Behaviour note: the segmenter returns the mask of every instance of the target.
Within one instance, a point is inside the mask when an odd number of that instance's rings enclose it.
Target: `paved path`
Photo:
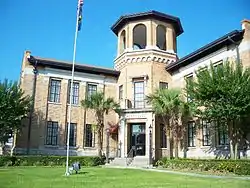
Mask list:
[[[248,176],[220,176],[216,175],[200,174],[196,173],[182,172],[166,170],[162,169],[154,168],[131,167],[132,166],[127,167],[119,166],[104,165],[101,167],[106,168],[111,168],[130,169],[135,169],[149,171],[157,172],[168,173],[182,175],[198,177],[210,178],[214,178],[229,179],[237,179],[246,180],[250,180],[250,177]]]

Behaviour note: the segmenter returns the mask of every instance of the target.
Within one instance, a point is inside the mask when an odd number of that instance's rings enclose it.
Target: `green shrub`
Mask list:
[[[158,166],[162,166],[163,168],[174,169],[186,169],[204,171],[226,172],[230,172],[239,175],[250,175],[250,160],[228,160],[208,159],[173,159],[163,158],[159,160],[158,160],[155,165]]]
[[[0,156],[0,166],[65,166],[66,164],[66,156],[12,156],[14,157],[6,156]],[[79,162],[81,165],[82,166],[96,166],[100,165],[105,164],[105,159],[103,158],[98,157],[74,156],[70,156],[69,159],[69,163],[70,165],[75,162]]]

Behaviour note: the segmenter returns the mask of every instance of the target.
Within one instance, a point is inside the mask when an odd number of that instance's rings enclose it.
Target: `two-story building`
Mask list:
[[[214,63],[215,67],[227,59],[233,60],[239,58],[245,67],[250,65],[250,21],[246,20],[242,21],[242,30],[235,30],[208,44],[183,58],[178,59],[176,38],[184,32],[179,18],[155,11],[150,11],[129,15],[121,16],[111,28],[117,37],[117,55],[114,61],[114,69],[110,69],[80,64],[75,65],[75,78],[73,88],[73,105],[70,138],[70,150],[72,155],[97,155],[96,135],[94,129],[95,119],[90,111],[80,107],[80,101],[92,93],[98,91],[103,91],[106,97],[110,96],[120,103],[123,112],[120,118],[114,113],[105,116],[105,124],[106,128],[109,122],[119,122],[118,131],[110,137],[110,156],[126,158],[131,149],[135,150],[136,157],[148,159],[151,153],[154,160],[168,155],[167,140],[163,122],[155,116],[153,109],[146,101],[146,96],[159,88],[183,88],[185,84],[184,77],[195,77],[194,72],[200,67]],[[27,148],[33,153],[55,154],[64,155],[66,151],[66,135],[69,92],[72,64],[61,61],[36,57],[26,50],[23,58],[21,76],[21,86],[26,93],[35,97],[34,110],[33,116],[25,122],[25,127],[17,139],[16,152],[26,152]],[[227,134],[223,133],[213,134],[218,136],[213,137],[205,127],[209,127],[204,123],[204,129],[195,129],[195,123],[189,123],[187,139],[188,146],[187,157],[213,157],[229,150],[227,146],[228,142]],[[104,153],[106,147],[104,142]]]

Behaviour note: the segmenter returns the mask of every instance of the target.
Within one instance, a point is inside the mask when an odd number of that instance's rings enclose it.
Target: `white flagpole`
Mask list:
[[[74,68],[75,70],[74,64],[75,66],[76,50],[76,45],[78,33],[78,23],[80,7],[80,0],[78,0],[77,12],[76,25],[75,33],[74,44],[73,56],[72,71],[71,81],[70,92],[70,100],[68,116],[68,121],[67,138],[67,149],[66,166],[66,170],[65,174],[66,176],[70,175],[69,172],[69,142],[70,132],[71,114],[73,91],[74,74]]]

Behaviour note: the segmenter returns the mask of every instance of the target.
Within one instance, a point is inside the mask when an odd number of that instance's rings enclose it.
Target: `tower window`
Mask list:
[[[160,25],[158,25],[156,29],[157,41],[157,47],[162,50],[166,50],[166,28],[164,26]]]
[[[139,24],[135,26],[133,30],[133,49],[136,50],[141,49],[145,49],[146,47],[146,26],[142,24]]]
[[[144,89],[145,91],[144,85],[144,81],[137,81],[135,82],[134,83],[134,107],[137,108],[143,108],[145,107],[145,103],[144,96],[145,96]]]
[[[123,99],[123,85],[120,85],[119,88],[119,98],[120,100]]]
[[[126,48],[126,34],[125,30],[123,30],[120,37],[120,53],[122,53]]]

